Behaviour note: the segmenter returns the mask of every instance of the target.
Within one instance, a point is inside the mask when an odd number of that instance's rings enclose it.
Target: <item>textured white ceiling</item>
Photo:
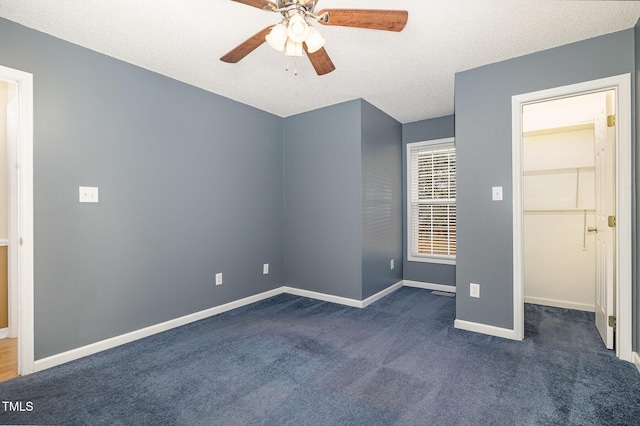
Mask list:
[[[397,33],[352,28],[316,26],[327,40],[325,47],[336,67],[335,72],[318,77],[306,58],[289,59],[266,43],[237,64],[222,63],[218,58],[264,27],[279,22],[280,15],[226,0],[1,0],[0,16],[71,42],[261,109],[283,117],[357,98],[363,98],[403,123],[454,113],[454,74],[460,71],[588,38],[633,27],[640,16],[640,1],[470,0],[320,0],[318,8],[354,8],[405,9],[409,11],[408,24],[403,32]]]

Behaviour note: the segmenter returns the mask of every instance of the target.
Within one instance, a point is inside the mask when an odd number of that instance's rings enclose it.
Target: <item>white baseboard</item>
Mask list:
[[[529,303],[534,304],[569,309],[578,310],[591,312],[595,312],[595,306],[593,305],[572,302],[566,301],[526,296],[524,298],[525,303]]]
[[[360,300],[343,297],[292,287],[283,287],[283,292],[303,297],[306,297],[318,300],[325,301],[358,308],[363,308],[369,306],[369,305],[402,287],[402,281],[400,281],[395,284],[371,296],[364,300]]]
[[[454,327],[460,329],[466,330],[489,335],[508,339],[513,340],[521,340],[515,335],[515,330],[502,328],[484,324],[472,322],[456,319],[454,322]]]
[[[3,339],[9,337],[9,328],[1,328],[0,331],[0,339]]]
[[[235,301],[164,322],[107,339],[44,358],[34,361],[34,373],[68,362],[128,343],[181,326],[213,316],[275,296],[286,293],[358,308],[363,308],[403,286],[401,281],[362,301],[285,286]]]
[[[632,352],[632,361],[634,365],[635,365],[639,372],[640,374],[640,354],[637,352]]]
[[[405,286],[430,290],[442,291],[456,293],[456,286],[452,285],[437,284],[431,283],[421,282],[409,280],[403,280],[403,285]]]
[[[393,292],[397,290],[403,286],[403,281],[399,281],[391,286],[365,299],[361,302],[363,308],[368,306],[373,303],[379,300]]]
[[[314,299],[358,308],[363,308],[362,301],[355,299],[348,298],[307,290],[291,287],[282,287],[284,293],[288,293],[290,294]]]
[[[40,371],[71,361],[128,343],[159,333],[197,321],[213,316],[281,294],[284,292],[282,287],[265,292],[222,305],[201,311],[151,326],[107,339],[74,349],[44,358],[34,361],[34,372]]]

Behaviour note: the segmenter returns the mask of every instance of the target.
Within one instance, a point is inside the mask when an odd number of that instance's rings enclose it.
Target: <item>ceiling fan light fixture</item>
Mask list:
[[[309,29],[309,35],[306,40],[307,49],[309,53],[314,53],[323,47],[326,41],[322,36],[318,30],[310,26]]]
[[[287,33],[287,27],[281,23],[274,26],[271,30],[269,34],[267,34],[265,38],[269,45],[278,51],[284,51],[286,42],[288,38]]]
[[[233,1],[282,15],[278,25],[269,25],[255,34],[220,58],[223,62],[236,63],[260,46],[266,42],[278,51],[283,51],[286,56],[303,57],[306,51],[309,60],[318,75],[324,75],[335,70],[335,66],[324,48],[325,40],[320,33],[311,26],[311,22],[323,25],[360,28],[366,29],[399,32],[403,30],[408,20],[408,11],[404,10],[380,9],[327,9],[315,12],[318,0],[230,0]]]
[[[286,43],[285,46],[284,53],[286,56],[301,57],[303,56],[303,46],[301,42],[296,42],[289,38]]]
[[[295,42],[300,43],[305,41],[309,35],[310,27],[303,16],[299,13],[295,13],[289,20],[287,32],[288,37]]]

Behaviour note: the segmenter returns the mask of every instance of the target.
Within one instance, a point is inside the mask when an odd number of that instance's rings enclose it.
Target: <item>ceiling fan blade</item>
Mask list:
[[[318,15],[321,16],[326,13],[328,16],[328,21],[320,20],[321,24],[328,25],[352,27],[399,32],[404,28],[408,19],[408,12],[404,10],[386,10],[364,9],[327,9],[319,12]]]
[[[266,0],[232,0],[232,1],[240,3],[261,9],[277,9],[277,5],[270,1]]]
[[[335,67],[329,56],[324,48],[320,48],[320,49],[313,53],[309,53],[306,43],[304,43],[303,47],[309,59],[312,64],[318,75],[324,75],[329,73],[335,70]]]
[[[265,38],[273,26],[269,26],[260,31],[236,47],[220,58],[220,60],[225,62],[232,63],[236,63],[238,62],[266,41]]]

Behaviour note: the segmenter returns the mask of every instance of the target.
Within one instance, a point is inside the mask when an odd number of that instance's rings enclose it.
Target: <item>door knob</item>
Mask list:
[[[597,227],[588,227],[587,230],[588,232],[592,232],[597,233],[598,231]]]

